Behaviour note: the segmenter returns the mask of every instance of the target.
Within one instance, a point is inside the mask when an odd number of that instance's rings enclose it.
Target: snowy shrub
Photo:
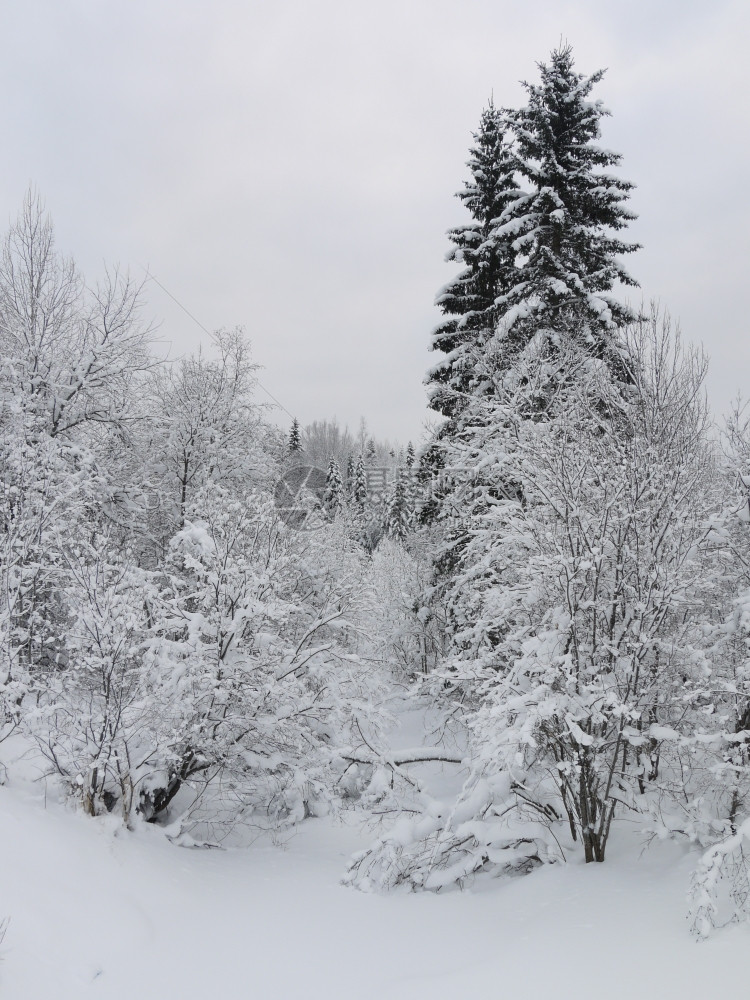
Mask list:
[[[334,525],[325,532],[296,533],[283,523],[269,500],[254,493],[237,499],[220,487],[211,485],[197,494],[184,528],[173,539],[168,569],[170,584],[162,595],[149,669],[150,698],[160,707],[159,746],[160,768],[142,794],[140,809],[150,820],[165,810],[183,786],[192,788],[191,813],[197,819],[218,810],[253,819],[261,812],[278,822],[289,822],[328,808],[335,780],[336,745],[351,741],[351,728],[365,718],[376,725],[377,713],[370,702],[380,680],[356,654],[357,613],[363,556]]]
[[[384,538],[373,553],[369,574],[372,590],[372,604],[368,623],[378,657],[393,666],[396,676],[408,678],[417,673],[425,674],[436,665],[439,656],[441,637],[435,613],[422,602],[429,577],[428,567],[418,554],[389,538]]]
[[[141,758],[147,759],[152,751],[153,713],[155,707],[148,700],[143,665],[146,648],[148,592],[153,589],[144,573],[126,564],[109,564],[94,551],[77,548],[66,551],[67,579],[64,594],[68,616],[64,637],[65,664],[37,683],[38,707],[27,714],[26,723],[53,772],[62,777],[73,795],[79,797],[85,812],[94,816],[117,806],[125,822],[129,822]]]
[[[720,921],[720,911],[729,910],[721,923],[750,919],[750,820],[745,820],[735,833],[706,851],[692,876],[689,897],[689,920],[692,933],[699,938],[707,938]]]

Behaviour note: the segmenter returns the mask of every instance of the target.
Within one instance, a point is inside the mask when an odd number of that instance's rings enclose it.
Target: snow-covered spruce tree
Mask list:
[[[334,457],[331,457],[328,467],[326,479],[326,484],[323,502],[326,510],[330,516],[335,516],[343,508],[345,501],[344,488],[338,463]]]
[[[386,520],[385,497],[371,494],[364,454],[360,452],[354,470],[354,475],[348,507],[349,530],[367,552],[373,553],[384,533]]]
[[[402,467],[397,473],[404,475],[408,507],[411,513],[412,528],[415,526],[417,519],[418,497],[418,483],[416,463],[416,453],[413,444],[409,441],[407,447]]]
[[[442,446],[457,432],[461,414],[472,394],[483,391],[486,381],[481,370],[484,351],[494,335],[498,316],[496,303],[516,282],[516,256],[512,233],[498,228],[498,223],[518,198],[517,165],[509,123],[509,113],[495,107],[492,99],[482,114],[467,164],[471,176],[457,196],[469,210],[471,221],[448,232],[452,245],[446,260],[463,263],[464,267],[457,277],[438,292],[436,303],[446,318],[433,330],[431,349],[439,351],[445,356],[428,371],[425,381],[429,388],[431,408],[449,419],[435,431],[435,440],[421,455],[419,480],[445,478],[446,457]],[[431,525],[438,516],[444,499],[442,487],[437,495],[430,490],[419,504],[418,519],[422,526]],[[445,573],[454,558],[446,551],[437,573]]]
[[[530,103],[520,111],[506,114],[516,138],[514,167],[528,184],[525,191],[516,190],[492,230],[495,238],[511,243],[509,281],[494,302],[495,337],[473,361],[474,396],[506,390],[502,382],[503,371],[513,378],[513,366],[531,349],[535,368],[530,380],[536,391],[526,391],[518,398],[526,413],[544,421],[554,397],[565,392],[569,375],[561,353],[563,346],[575,341],[583,355],[606,360],[615,378],[628,380],[631,363],[624,356],[618,329],[634,315],[611,294],[615,282],[635,284],[619,264],[618,255],[636,248],[613,235],[633,218],[624,205],[632,185],[606,172],[620,157],[596,145],[605,108],[589,94],[603,73],[587,77],[574,72],[571,48],[566,46],[553,52],[549,65],[541,64],[541,84],[526,84]],[[439,581],[449,583],[467,539],[464,528],[468,504],[476,516],[476,502],[489,503],[493,497],[518,495],[519,481],[483,481],[481,463],[471,462],[474,472],[468,480],[463,472],[468,452],[480,453],[485,433],[480,422],[493,416],[464,397],[467,421],[448,423],[437,435],[434,460],[452,471],[442,476],[441,493],[426,510],[427,517],[444,523],[444,539],[435,561]]]
[[[363,512],[366,506],[368,497],[367,480],[367,476],[363,454],[361,452],[357,460],[354,472],[354,478],[352,490],[352,500],[355,507],[358,511]]]
[[[464,269],[438,293],[436,301],[445,318],[433,332],[431,348],[445,355],[429,372],[426,380],[430,388],[430,407],[451,418],[461,410],[463,395],[476,390],[475,360],[493,334],[497,316],[494,302],[512,287],[515,255],[510,237],[496,228],[497,221],[517,196],[516,165],[507,134],[506,114],[491,101],[483,113],[467,165],[471,176],[457,196],[470,212],[471,221],[450,230],[448,234],[453,247],[447,254],[447,260],[461,263]]]
[[[493,365],[503,367],[534,338],[541,339],[550,367],[550,377],[534,383],[543,389],[541,395],[525,394],[524,406],[536,409],[540,416],[567,376],[556,355],[559,334],[573,331],[586,351],[613,358],[621,374],[623,368],[615,335],[616,325],[630,315],[623,307],[606,316],[603,301],[593,299],[590,292],[611,287],[611,279],[594,253],[597,243],[612,255],[621,247],[605,236],[601,225],[606,219],[619,226],[613,212],[604,209],[614,189],[618,201],[630,187],[613,180],[607,190],[595,168],[615,162],[618,158],[598,150],[590,141],[598,136],[598,121],[604,109],[585,100],[599,74],[587,80],[573,73],[569,48],[553,53],[551,67],[542,66],[542,86],[529,88],[530,106],[510,117],[518,140],[515,166],[531,185],[531,191],[516,192],[494,231],[497,238],[511,241],[514,265],[507,288],[496,299],[495,319],[502,352],[493,346]],[[464,508],[455,498],[466,490],[461,474],[443,478],[446,494],[441,503],[442,516],[448,516],[451,525],[439,564],[444,574],[450,572],[465,540],[462,527]],[[476,379],[489,391],[495,377],[484,356],[475,360]],[[458,470],[463,460],[453,453],[448,439],[444,462]],[[470,434],[482,434],[477,424],[481,414],[474,409]],[[517,492],[518,484],[509,482],[502,485],[503,494]],[[486,493],[483,484],[474,478],[475,498]],[[450,489],[453,478],[457,489]]]
[[[293,419],[288,442],[288,450],[291,455],[301,450],[301,440],[299,422],[296,417]]]
[[[386,499],[386,507],[385,530],[390,537],[400,542],[404,541],[413,527],[414,515],[411,503],[410,488],[409,481],[405,475],[397,473],[393,486]]]
[[[424,801],[425,814],[401,823],[353,862],[351,877],[356,883],[440,888],[480,871],[522,871],[580,848],[586,861],[604,861],[615,809],[647,812],[682,793],[678,743],[692,739],[710,675],[707,648],[706,542],[715,478],[700,391],[704,368],[699,358],[670,354],[658,329],[642,324],[625,339],[632,362],[630,386],[615,380],[605,362],[593,357],[573,337],[560,339],[559,352],[569,377],[542,422],[524,398],[544,391],[549,374],[545,351],[528,352],[508,371],[501,356],[495,392],[475,400],[482,437],[465,437],[464,462],[475,467],[481,490],[471,489],[467,510],[467,540],[450,587],[453,656],[445,680],[461,690],[470,732],[469,779],[455,804]],[[518,483],[518,492],[507,491],[507,482]]]
[[[571,46],[566,45],[552,51],[549,64],[540,64],[541,83],[524,85],[529,96],[528,105],[512,116],[518,154],[517,167],[530,187],[508,206],[494,231],[494,239],[511,240],[516,256],[515,280],[496,298],[498,336],[506,341],[506,351],[511,357],[533,338],[541,335],[552,341],[563,332],[590,346],[597,357],[606,358],[616,373],[623,374],[620,347],[614,334],[618,327],[634,319],[633,312],[610,293],[616,284],[637,285],[618,259],[638,248],[616,236],[635,216],[625,207],[632,185],[608,172],[622,157],[598,145],[601,118],[609,114],[600,101],[590,99],[590,93],[603,76],[602,70],[587,77],[575,71]]]

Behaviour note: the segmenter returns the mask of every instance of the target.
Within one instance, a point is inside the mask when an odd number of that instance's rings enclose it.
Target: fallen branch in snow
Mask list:
[[[365,752],[346,750],[340,754],[343,759],[352,763],[380,765],[398,767],[409,764],[436,762],[462,764],[466,763],[466,757],[461,754],[453,753],[435,748],[421,749],[417,748],[393,752],[380,755],[374,752],[369,753]]]
[[[551,827],[554,818],[544,810],[543,805],[518,796],[509,775],[493,775],[488,779],[475,772],[468,778],[458,799],[452,805],[422,796],[420,810],[396,810],[397,818],[392,828],[378,837],[370,847],[352,856],[343,883],[367,891],[381,891],[405,884],[416,890],[438,891],[453,885],[461,886],[467,878],[482,871],[496,876],[524,874],[543,864],[561,860],[564,856]],[[530,805],[543,815],[542,821],[528,813]]]

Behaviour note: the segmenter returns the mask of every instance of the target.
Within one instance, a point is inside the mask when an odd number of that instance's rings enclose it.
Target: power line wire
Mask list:
[[[147,267],[140,265],[146,274],[147,278],[157,284],[168,297],[201,329],[210,337],[214,334],[192,314],[162,283]],[[294,415],[255,377],[255,382],[278,407],[294,420]]]

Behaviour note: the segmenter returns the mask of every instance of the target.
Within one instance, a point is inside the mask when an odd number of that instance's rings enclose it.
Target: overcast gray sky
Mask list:
[[[140,273],[143,264],[207,327],[244,325],[252,339],[263,382],[302,423],[333,415],[355,427],[362,413],[377,436],[418,439],[426,417],[422,376],[433,359],[426,347],[437,317],[433,296],[456,269],[444,263],[446,229],[464,217],[454,194],[462,185],[472,132],[491,91],[499,105],[523,103],[522,79],[536,80],[536,66],[562,38],[572,43],[579,71],[609,70],[595,93],[612,111],[602,141],[624,155],[621,175],[637,184],[631,206],[641,216],[628,235],[645,246],[627,262],[647,298],[658,297],[681,322],[686,337],[704,342],[712,360],[710,391],[717,410],[747,383],[750,342],[746,329],[750,218],[746,189],[750,163],[750,3],[666,0],[510,2],[506,0],[280,0],[148,0],[7,0],[2,6],[2,155],[0,182],[2,222],[14,217],[30,182],[39,188],[55,221],[60,249],[72,253],[92,280],[106,259]],[[177,352],[195,348],[204,335],[154,284],[147,288],[147,308]]]

